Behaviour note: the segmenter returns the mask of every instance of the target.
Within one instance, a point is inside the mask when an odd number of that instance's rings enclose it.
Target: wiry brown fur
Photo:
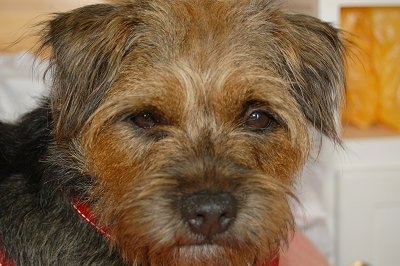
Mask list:
[[[338,141],[335,119],[343,87],[342,48],[337,31],[327,24],[311,17],[282,13],[272,1],[258,0],[223,1],[205,0],[139,0],[110,5],[93,5],[58,15],[48,24],[43,47],[51,47],[50,70],[54,78],[50,99],[54,151],[47,154],[61,154],[69,167],[86,178],[87,183],[80,190],[92,205],[95,213],[112,234],[111,245],[129,265],[246,265],[272,258],[295,225],[289,206],[294,179],[306,160],[310,144],[309,127],[313,126],[334,140]],[[238,202],[237,217],[229,229],[208,239],[192,232],[179,213],[179,202],[186,196],[201,191],[211,193],[229,192]],[[268,127],[256,129],[246,126],[250,114],[256,111],[267,113],[271,122]],[[133,121],[143,113],[157,116],[156,124],[149,128],[141,128]]]

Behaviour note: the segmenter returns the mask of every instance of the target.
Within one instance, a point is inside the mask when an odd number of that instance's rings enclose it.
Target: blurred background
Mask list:
[[[400,254],[395,250],[400,244],[400,75],[400,0],[289,0],[285,3],[289,9],[295,9],[318,17],[332,23],[343,30],[343,36],[349,41],[346,74],[347,81],[346,96],[341,118],[343,130],[344,149],[329,147],[323,151],[323,157],[318,164],[325,165],[321,186],[323,205],[328,213],[330,228],[334,238],[334,265],[360,265],[391,266],[400,265]]]

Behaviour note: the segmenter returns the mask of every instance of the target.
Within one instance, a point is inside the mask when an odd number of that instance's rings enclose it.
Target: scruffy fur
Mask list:
[[[57,15],[48,22],[43,33],[43,49],[51,48],[49,72],[53,80],[50,94],[39,107],[14,124],[0,123],[0,243],[18,265],[251,265],[268,260],[274,256],[295,227],[289,204],[294,180],[305,162],[311,142],[309,132],[312,126],[333,140],[339,141],[335,119],[341,99],[343,84],[343,50],[338,31],[327,24],[308,16],[283,13],[271,0],[174,0],[138,0],[112,4],[91,5]],[[228,227],[213,234],[202,233],[192,229],[185,214],[193,195],[208,198],[221,194],[227,195],[235,211]],[[71,205],[71,198],[77,197],[89,203],[100,224],[109,230],[111,238],[105,237],[78,215]]]

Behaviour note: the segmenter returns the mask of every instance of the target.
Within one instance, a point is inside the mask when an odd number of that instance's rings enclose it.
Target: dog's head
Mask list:
[[[112,5],[94,5],[57,15],[48,25],[44,38],[44,46],[50,46],[53,52],[50,59],[54,82],[50,96],[56,141],[80,159],[77,165],[93,185],[87,192],[95,204],[96,213],[109,228],[115,245],[127,261],[167,265],[183,265],[189,261],[195,265],[246,265],[272,256],[293,226],[293,219],[288,202],[294,178],[306,160],[310,144],[309,128],[314,127],[332,139],[338,140],[335,118],[340,103],[344,80],[342,65],[342,47],[337,31],[327,24],[307,16],[282,13],[271,1],[157,0],[139,0]]]

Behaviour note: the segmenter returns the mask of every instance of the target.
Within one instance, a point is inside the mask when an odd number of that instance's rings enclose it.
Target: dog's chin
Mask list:
[[[171,259],[171,264],[167,265],[194,265],[227,266],[233,266],[240,265],[247,266],[255,265],[255,256],[241,250],[237,249],[212,243],[205,243],[201,244],[193,244],[181,245],[173,247],[170,253],[171,257],[167,256]]]

